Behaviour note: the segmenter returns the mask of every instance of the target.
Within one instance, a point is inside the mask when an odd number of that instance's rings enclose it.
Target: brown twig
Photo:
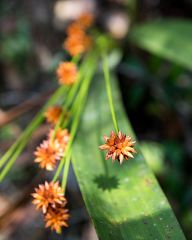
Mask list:
[[[42,105],[45,101],[51,94],[53,91],[54,90],[44,93],[46,94],[41,95],[41,97],[29,99],[19,105],[14,107],[11,109],[7,111],[0,110],[0,127],[1,127],[7,124],[12,121],[16,118],[32,109],[33,108],[37,106]]]

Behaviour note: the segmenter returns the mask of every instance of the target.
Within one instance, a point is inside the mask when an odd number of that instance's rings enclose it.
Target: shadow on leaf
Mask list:
[[[98,188],[102,189],[103,190],[107,190],[111,191],[110,190],[118,188],[119,184],[119,181],[117,177],[115,176],[109,176],[102,174],[99,175],[94,178],[94,182],[97,184]]]

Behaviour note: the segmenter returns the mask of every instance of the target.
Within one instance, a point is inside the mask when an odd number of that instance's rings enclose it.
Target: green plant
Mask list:
[[[98,149],[102,142],[102,136],[114,130],[116,134],[120,131],[128,133],[133,139],[137,139],[123,109],[118,86],[116,78],[113,73],[109,71],[110,59],[109,55],[115,45],[113,39],[94,30],[93,35],[95,40],[94,44],[94,48],[83,57],[75,53],[71,61],[76,67],[78,64],[78,77],[72,86],[65,85],[58,88],[43,109],[39,112],[13,146],[5,153],[0,162],[1,171],[0,176],[0,180],[3,180],[26,145],[35,129],[40,125],[44,118],[44,112],[51,106],[58,104],[61,106],[61,113],[49,136],[51,141],[58,141],[57,133],[59,129],[65,129],[66,127],[70,129],[70,136],[59,159],[59,163],[57,167],[55,158],[53,164],[45,167],[40,166],[49,170],[56,167],[56,171],[53,177],[53,181],[60,195],[59,201],[56,204],[53,199],[46,201],[46,207],[39,205],[38,198],[41,192],[37,191],[33,194],[38,208],[42,208],[48,226],[60,233],[62,227],[67,225],[68,213],[64,210],[66,203],[64,196],[66,188],[70,162],[71,159],[84,200],[97,231],[99,239],[147,239],[166,239],[181,240],[185,238],[169,205],[151,170],[145,161],[139,146],[138,141],[135,145],[137,152],[134,159],[126,160],[121,166],[117,161],[113,164],[109,161],[105,161],[103,153]],[[136,27],[132,31],[130,35],[130,39],[140,46],[169,59],[173,60],[191,69],[189,52],[191,48],[189,47],[185,53],[175,56],[175,48],[177,48],[177,42],[168,52],[165,40],[157,42],[158,35],[153,37],[152,32],[153,34],[158,27],[154,24],[152,31],[148,29],[148,25],[144,26],[144,30]],[[170,41],[175,38],[179,41],[184,42],[183,38],[188,39],[184,34],[177,35],[174,30],[178,23],[171,22],[172,36],[169,30],[163,33],[164,38]],[[47,210],[49,214],[63,214],[64,220],[61,215],[61,221],[56,226],[51,224]],[[52,186],[47,183],[38,188],[45,190],[50,188],[53,192]],[[97,68],[101,58],[102,62],[103,73],[101,74]],[[58,188],[58,183],[56,183],[59,177],[62,173],[61,188]],[[65,119],[65,109],[70,115]],[[78,34],[82,34],[82,29],[78,29]],[[68,38],[68,43],[76,40]],[[86,36],[80,35],[81,41]],[[71,52],[69,45],[67,45],[68,51]],[[113,160],[118,160],[122,163],[121,158]],[[159,30],[165,30],[162,26]],[[186,29],[180,28],[186,33]],[[145,35],[148,31],[150,35]]]

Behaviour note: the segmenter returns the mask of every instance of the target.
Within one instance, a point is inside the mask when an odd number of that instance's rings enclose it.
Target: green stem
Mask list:
[[[58,178],[61,171],[65,163],[65,160],[68,155],[68,154],[71,149],[72,143],[76,133],[79,121],[80,115],[80,111],[82,107],[81,108],[80,106],[79,111],[77,111],[75,117],[74,115],[74,120],[72,124],[70,136],[70,139],[66,148],[64,157],[61,160],[58,167],[56,172],[53,178],[54,183]],[[79,94],[80,96],[80,98],[82,94],[81,90]],[[79,102],[81,106],[81,102],[79,100]],[[78,99],[80,100],[79,97]]]
[[[77,94],[77,92],[80,87],[80,86],[84,81],[83,76],[87,73],[87,69],[90,63],[90,55],[86,56],[86,57],[79,70],[79,74],[77,82],[74,84],[69,93],[68,97],[65,104],[63,101],[63,105],[64,105],[66,109],[70,109],[69,108],[75,99],[75,101],[69,114],[72,115],[73,115],[74,111],[74,107],[76,106],[76,102],[78,106],[79,105],[79,101],[77,97],[75,98],[75,97]],[[63,119],[56,125],[55,129],[55,133],[52,135],[55,137],[56,130],[62,125],[62,128],[66,128],[68,125],[71,117],[69,116],[63,123]]]
[[[25,142],[21,142],[19,146],[17,146],[17,148],[15,152],[14,152],[12,156],[9,160],[5,167],[3,169],[0,174],[0,182],[3,181],[3,180],[13,165],[16,159],[17,158],[24,147],[25,146]]]
[[[0,181],[2,181],[22,151],[26,145],[35,129],[40,125],[44,118],[43,114],[47,107],[48,107],[57,101],[59,97],[65,93],[66,89],[67,88],[61,87],[59,87],[51,97],[46,104],[39,112],[34,118],[28,126],[20,136],[17,141],[13,144],[0,160],[0,167],[1,167],[7,162],[6,166],[5,167],[0,174]]]
[[[65,110],[63,107],[62,110],[61,116],[60,116],[58,121],[56,125],[55,126],[53,131],[54,131],[51,137],[51,141],[54,141],[56,134],[57,130],[60,128],[61,124],[63,121],[65,114]]]
[[[72,87],[67,98],[65,104],[63,101],[63,107],[64,105],[66,109],[68,109],[72,103],[75,97],[75,94],[76,96],[78,90],[81,83],[82,75],[82,67],[79,73],[79,75],[77,81]]]
[[[75,64],[77,64],[79,61],[81,57],[81,55],[77,55],[75,56],[70,60]]]
[[[82,62],[80,69],[79,67],[79,72],[77,81],[73,86],[70,92],[66,102],[65,105],[66,109],[67,107],[68,109],[73,102],[75,95],[76,95],[82,81],[84,76],[87,72],[87,67],[89,63],[90,59],[90,58],[89,54],[85,59],[83,63]],[[77,55],[76,57],[78,57]]]
[[[58,122],[57,123],[54,129],[54,133],[52,137],[53,141],[54,140],[56,133],[56,132],[61,125],[64,125],[66,127],[68,125],[69,119],[66,119],[63,123],[65,113],[64,110],[67,110],[73,102],[78,90],[80,85],[82,81],[82,77],[85,72],[86,66],[86,62],[87,64],[86,58],[84,62],[81,66],[80,65],[79,72],[77,82],[72,86],[67,97],[66,101],[64,101],[62,102],[63,110]]]
[[[119,131],[117,120],[116,116],[115,111],[113,100],[111,87],[110,80],[110,75],[109,70],[107,57],[104,54],[103,56],[103,69],[104,75],[106,86],[107,93],[108,97],[109,104],[111,113],[114,126],[116,133],[120,132]]]
[[[96,68],[96,60],[94,56],[92,60],[91,58],[89,63],[90,65],[90,66],[87,73],[86,78],[84,81],[83,85],[82,85],[77,98],[76,100],[76,104],[74,104],[75,106],[78,102],[78,108],[74,115],[74,119],[72,124],[70,136],[70,139],[68,143],[65,151],[65,155],[61,160],[58,167],[53,179],[54,183],[58,178],[60,173],[65,163],[66,158],[67,158],[69,153],[71,150],[72,144],[77,131],[78,126],[80,119],[81,114],[83,110],[86,99],[88,94],[88,91],[93,75]]]
[[[12,148],[8,148],[10,149],[6,151],[6,152],[2,157],[0,161],[0,168],[4,165],[6,161],[10,158],[13,153],[18,145],[19,141],[20,143],[19,139],[10,147]]]
[[[80,118],[79,113],[74,119],[71,130],[70,139],[68,143],[65,151],[65,155],[61,160],[58,167],[56,172],[53,178],[54,183],[55,182],[59,176],[60,173],[65,163],[66,157],[68,156],[69,152],[71,149],[71,148],[73,141],[74,138],[76,133],[79,121],[79,116]]]
[[[66,157],[64,170],[63,173],[62,185],[61,186],[63,190],[64,194],[65,192],[65,191],[67,183],[68,176],[70,163],[71,157],[71,151],[70,149],[68,156]]]

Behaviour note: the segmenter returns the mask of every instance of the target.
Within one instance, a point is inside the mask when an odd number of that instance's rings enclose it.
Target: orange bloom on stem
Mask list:
[[[46,213],[44,218],[46,223],[45,227],[47,228],[50,227],[52,231],[53,230],[60,234],[62,229],[62,227],[68,227],[68,225],[67,221],[69,218],[68,209],[62,208],[57,208],[55,209],[49,209],[47,213]]]
[[[71,62],[64,62],[60,63],[56,73],[57,73],[57,76],[60,84],[63,85],[63,84],[70,85],[74,83],[77,79],[78,74],[77,70],[77,66],[73,63]]]
[[[127,136],[123,134],[119,130],[119,133],[117,134],[112,131],[110,135],[110,137],[104,136],[104,139],[106,143],[100,146],[99,148],[102,150],[107,150],[106,159],[107,160],[112,157],[112,161],[118,160],[120,163],[121,165],[124,159],[128,160],[129,158],[133,158],[133,157],[132,153],[136,153],[135,149],[133,147],[135,143],[135,141],[132,141],[130,136]]]
[[[90,13],[84,13],[81,15],[80,16],[77,21],[79,22],[77,23],[80,23],[82,27],[87,28],[88,28],[93,24],[94,18],[92,14]]]
[[[64,196],[63,190],[61,188],[58,182],[49,182],[51,183],[45,182],[45,184],[40,184],[38,188],[35,188],[35,193],[32,194],[34,200],[32,201],[35,206],[36,204],[36,208],[38,209],[42,209],[43,213],[45,214],[48,210],[48,208],[55,209],[59,206],[60,207],[64,207],[67,201],[66,200]]]
[[[35,152],[34,153],[35,157],[36,157],[34,161],[38,163],[40,167],[49,171],[51,171],[55,168],[56,164],[56,162],[62,158],[64,152],[59,144],[55,141],[48,140],[44,140],[37,148]]]
[[[91,37],[90,37],[84,33],[80,33],[82,34],[74,35],[70,35],[66,40],[64,43],[64,48],[68,51],[71,56],[76,56],[80,54],[82,54],[90,49],[91,45],[92,45],[92,41]]]
[[[67,27],[66,32],[68,36],[69,34],[69,38],[71,36],[79,36],[83,34],[84,34],[84,30],[81,25],[81,24],[78,23],[78,22],[74,22],[72,23]]]
[[[62,149],[60,150],[64,152],[70,138],[70,135],[68,129],[63,129],[59,128],[55,131],[57,132],[55,132],[54,131],[54,129],[51,129],[48,135],[48,137],[50,140],[51,142],[52,137],[53,139],[54,134],[55,133],[55,136],[54,140],[58,145],[58,146]]]
[[[60,117],[62,112],[62,108],[59,106],[52,106],[50,107],[46,110],[45,114],[44,114],[48,123],[53,124],[55,125],[58,121]]]

